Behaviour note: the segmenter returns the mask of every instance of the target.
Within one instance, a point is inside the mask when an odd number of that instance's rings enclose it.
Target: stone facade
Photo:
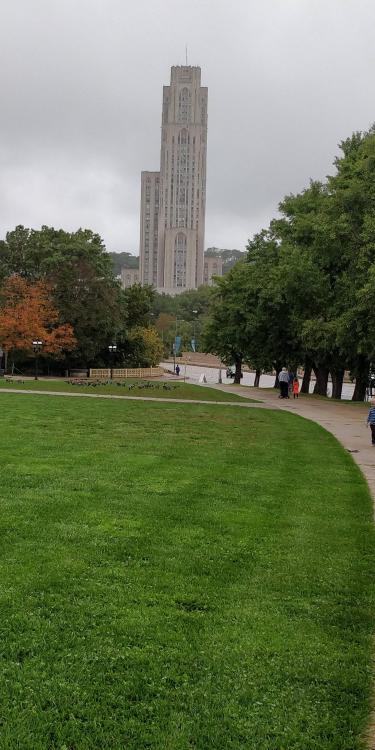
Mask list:
[[[124,289],[128,288],[136,284],[140,283],[140,272],[139,268],[129,268],[123,267],[121,270],[121,284]]]
[[[216,257],[204,256],[204,267],[203,284],[211,286],[214,284],[213,277],[216,276],[222,276],[223,262],[220,257]]]
[[[160,176],[160,172],[154,172],[144,171],[141,175],[141,208],[140,231],[140,276],[143,285],[147,285],[158,286],[158,233],[159,211],[159,196]]]
[[[142,172],[140,256],[141,279],[143,284],[153,284],[161,293],[177,294],[189,289],[195,289],[203,283],[205,207],[206,197],[207,100],[207,88],[201,86],[201,71],[199,67],[177,66],[171,68],[171,85],[163,87],[163,98],[160,172]]]

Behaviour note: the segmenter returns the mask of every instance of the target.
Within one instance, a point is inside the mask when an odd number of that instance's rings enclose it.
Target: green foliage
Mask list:
[[[166,354],[171,354],[172,346],[176,334],[182,337],[182,349],[191,350],[191,340],[195,338],[197,345],[197,349],[202,350],[202,332],[205,320],[207,316],[211,297],[210,288],[202,285],[199,289],[187,291],[173,297],[168,295],[154,293],[152,305],[152,318],[164,341]]]
[[[246,256],[246,252],[233,249],[219,249],[214,247],[212,248],[208,248],[205,252],[205,256],[212,257],[221,258],[223,262],[222,269],[223,275],[229,272],[232,267],[240,260],[244,260]]]
[[[128,327],[131,328],[135,326],[147,326],[150,322],[155,296],[155,292],[151,286],[141,286],[140,284],[136,284],[124,290],[123,293],[126,309],[126,318]]]
[[[43,226],[41,230],[34,230],[19,226],[13,231],[8,233],[5,242],[0,243],[0,274],[5,278],[15,272],[30,281],[44,279],[52,286],[53,299],[60,312],[61,323],[68,323],[73,326],[77,340],[77,349],[66,358],[65,367],[108,364],[108,345],[114,341],[118,344],[119,356],[127,350],[132,362],[135,357],[131,354],[136,344],[128,342],[128,334],[135,326],[148,327],[150,323],[154,292],[150,287],[135,286],[123,291],[114,276],[111,257],[106,251],[103,241],[98,235],[87,229],[71,233]],[[155,352],[149,356],[146,346],[142,360],[154,359]],[[22,368],[23,362],[18,359],[18,366]],[[141,347],[138,354],[142,354]]]
[[[109,252],[108,254],[111,260],[114,274],[116,276],[120,274],[123,267],[133,269],[139,267],[139,257],[132,254],[128,252]]]
[[[32,281],[46,277],[50,280],[58,278],[61,267],[67,263],[73,265],[85,260],[93,267],[98,275],[108,278],[114,278],[110,256],[106,253],[104,244],[99,235],[87,229],[80,229],[76,232],[72,233],[44,226],[39,230],[29,229],[20,225],[13,231],[7,233],[6,240],[0,247],[0,266],[6,276],[16,273]]]
[[[16,273],[31,281],[42,279],[48,281],[53,291],[53,299],[60,312],[61,323],[68,323],[73,326],[77,340],[77,349],[70,355],[66,364],[93,364],[98,354],[125,325],[125,310],[121,290],[113,275],[111,262],[100,236],[87,229],[71,233],[44,226],[39,230],[28,229],[19,225],[14,231],[7,233],[6,240],[0,248],[0,264],[4,277]]]
[[[128,333],[125,344],[125,361],[127,365],[138,367],[149,367],[158,365],[163,355],[163,344],[155,328],[146,328],[138,325],[132,327]]]
[[[202,286],[195,290],[190,290],[174,296],[156,293],[153,299],[152,311],[156,317],[161,313],[167,313],[188,320],[193,320],[195,317],[200,318],[204,317],[207,313],[210,301],[210,288],[207,286]],[[196,313],[192,312],[196,309]]]
[[[204,330],[204,346],[206,351],[216,353],[223,362],[229,365],[234,363],[240,367],[243,361],[247,356],[250,342],[247,333],[248,311],[244,303],[246,295],[248,291],[246,269],[245,264],[238,263],[225,277],[218,279],[218,283],[211,291],[212,304],[211,313]]]
[[[308,188],[297,195],[287,195],[279,206],[281,217],[272,221],[268,230],[262,231],[249,242],[247,264],[251,270],[242,265],[243,275],[231,276],[227,297],[222,296],[227,287],[218,284],[218,292],[214,293],[207,342],[209,350],[219,353],[232,343],[253,366],[265,369],[269,366],[311,364],[317,372],[323,370],[334,375],[347,369],[357,378],[354,398],[363,399],[370,365],[375,357],[375,334],[372,287],[375,270],[375,134],[372,128],[368,133],[357,133],[340,144],[341,156],[335,160],[336,172],[325,183],[311,182]],[[230,314],[227,321],[217,306],[223,303]],[[238,316],[232,319],[233,305]]]

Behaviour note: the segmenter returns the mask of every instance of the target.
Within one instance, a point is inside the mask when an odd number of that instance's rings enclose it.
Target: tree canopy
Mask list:
[[[232,339],[244,359],[261,368],[304,365],[306,370],[314,369],[317,379],[316,392],[326,395],[329,372],[332,377],[334,396],[340,397],[344,371],[349,370],[356,382],[354,399],[363,399],[371,366],[375,358],[374,298],[375,282],[375,132],[372,128],[368,133],[355,133],[340,144],[340,155],[334,161],[336,172],[323,183],[311,181],[309,186],[299,194],[286,196],[279,206],[280,216],[248,243],[246,263],[235,266],[213,292],[210,319],[205,331],[207,348],[221,355],[225,341]],[[220,307],[229,311],[226,319]]]
[[[125,291],[115,277],[111,259],[100,236],[87,229],[80,229],[76,232],[71,233],[44,226],[39,231],[19,226],[6,234],[6,239],[0,243],[0,279],[5,290],[9,279],[16,277],[27,284],[48,287],[51,303],[58,312],[58,326],[67,326],[74,330],[75,346],[66,351],[65,366],[88,366],[107,363],[108,347],[115,340],[118,344],[119,355],[132,349],[125,346],[133,327],[140,326],[146,328],[150,325],[150,311],[153,304],[154,293],[151,288],[136,287]],[[29,317],[24,334],[30,342],[34,335]],[[0,344],[5,348],[6,340],[0,334]],[[4,295],[0,308],[6,304]],[[11,348],[21,351],[20,346]],[[28,348],[22,348],[26,355]]]
[[[30,353],[33,347],[33,340],[41,340],[43,347],[43,352],[56,355],[61,355],[63,351],[72,351],[76,346],[76,340],[72,326],[68,324],[59,324],[59,313],[52,301],[51,289],[43,279],[33,283],[15,274],[7,278],[1,289],[0,328],[0,338],[3,348],[7,351],[15,349]]]

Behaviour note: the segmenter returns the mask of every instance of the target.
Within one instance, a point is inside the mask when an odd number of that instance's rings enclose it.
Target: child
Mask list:
[[[293,397],[294,399],[297,398],[298,400],[299,392],[299,381],[297,377],[295,377],[293,381],[292,388],[293,393]]]
[[[370,425],[372,437],[372,445],[375,445],[375,399],[371,399],[371,406],[368,414],[367,421],[367,427]]]

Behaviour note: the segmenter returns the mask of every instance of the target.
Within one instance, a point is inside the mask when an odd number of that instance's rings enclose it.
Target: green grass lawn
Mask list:
[[[243,750],[357,750],[368,718],[373,658],[375,545],[371,499],[358,469],[332,436],[314,424],[285,412],[209,406],[23,396],[2,393],[0,516],[0,750]]]
[[[142,381],[128,379],[119,384],[115,383],[88,385],[73,385],[63,380],[25,380],[17,378],[11,381],[0,379],[0,389],[10,389],[14,388],[19,389],[44,391],[46,390],[64,392],[116,395],[126,395],[147,397],[174,398],[214,401],[233,401],[256,400],[244,398],[239,395],[204,386],[175,381],[164,382],[158,381]]]

